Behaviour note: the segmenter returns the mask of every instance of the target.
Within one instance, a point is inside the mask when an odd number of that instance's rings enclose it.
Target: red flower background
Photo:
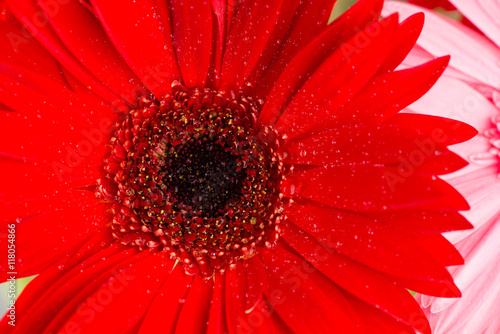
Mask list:
[[[461,295],[444,266],[462,264],[462,258],[441,232],[472,227],[457,211],[469,208],[463,198],[437,175],[453,172],[466,164],[446,147],[470,139],[476,131],[462,123],[437,117],[397,113],[426,93],[446,67],[448,58],[440,58],[414,68],[394,71],[415,44],[423,23],[423,15],[416,15],[399,24],[397,14],[379,21],[383,0],[361,0],[335,22],[327,24],[334,1],[123,1],[119,5],[103,1],[8,1],[1,25],[0,88],[2,245],[7,244],[8,225],[15,224],[18,278],[38,274],[16,303],[16,327],[3,318],[2,330],[18,333],[135,332],[264,332],[431,333],[425,316],[407,289],[444,298]],[[262,159],[269,178],[253,180],[249,171],[243,180],[253,186],[263,180],[271,205],[261,231],[230,214],[228,201],[220,210],[220,216],[227,220],[235,240],[219,242],[228,249],[213,255],[201,236],[214,237],[219,231],[199,223],[185,227],[186,216],[167,222],[185,234],[174,240],[170,229],[137,212],[114,166],[130,165],[140,149],[119,136],[132,129],[138,119],[143,130],[154,129],[153,117],[178,111],[195,125],[210,107],[217,112],[221,132],[238,130],[219,116],[223,113],[237,116]],[[233,148],[240,162],[254,162],[240,147]],[[160,125],[183,129],[181,121]],[[2,261],[2,274],[10,272]],[[249,222],[264,216],[247,216]]]

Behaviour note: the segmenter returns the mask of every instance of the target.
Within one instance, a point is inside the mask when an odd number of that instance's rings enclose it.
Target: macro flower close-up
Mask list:
[[[452,0],[440,3],[440,7],[448,10],[439,14],[424,7],[388,1],[385,5],[384,16],[398,11],[404,18],[420,11],[426,14],[426,25],[413,52],[404,62],[407,67],[443,55],[451,55],[450,65],[438,82],[424,98],[411,106],[409,111],[447,117],[468,123],[479,131],[478,135],[468,142],[450,148],[469,163],[467,167],[445,178],[460,191],[471,205],[471,210],[463,214],[474,226],[473,230],[454,232],[445,236],[458,248],[465,260],[465,265],[450,270],[463,295],[462,299],[443,299],[422,295],[416,296],[427,314],[434,332],[438,334],[473,333],[495,334],[500,332],[500,320],[498,316],[498,301],[500,297],[500,249],[498,242],[500,235],[500,25],[498,21],[500,14],[500,2],[496,0]],[[424,1],[415,0],[414,3],[434,9],[434,4]],[[443,14],[459,19],[453,20]]]
[[[473,228],[461,212],[470,208],[462,194],[440,177],[466,167],[467,161],[447,147],[469,140],[478,133],[471,125],[447,117],[399,112],[422,97],[445,71],[450,58],[445,55],[398,69],[413,48],[425,23],[422,12],[401,20],[397,13],[381,17],[384,0],[361,0],[330,23],[334,0],[123,0],[120,4],[99,0],[0,0],[0,165],[1,246],[6,258],[0,264],[3,283],[37,275],[11,305],[0,324],[1,333],[266,333],[431,334],[431,325],[410,290],[429,296],[453,298],[462,296],[446,267],[463,265],[463,257],[441,233]]]

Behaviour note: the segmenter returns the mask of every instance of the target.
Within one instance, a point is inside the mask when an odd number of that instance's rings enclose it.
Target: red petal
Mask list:
[[[259,75],[260,82],[255,86],[259,96],[267,96],[269,92],[283,70],[293,57],[320,33],[326,26],[330,17],[335,0],[330,0],[319,2],[312,0],[294,2],[292,4],[286,3],[285,8],[294,9],[295,13],[292,21],[288,24],[284,23],[280,25],[288,29],[284,41],[281,41],[282,46],[275,54],[272,62],[265,71],[265,75],[262,79]],[[364,17],[358,15],[356,19],[361,19]]]
[[[68,109],[76,112],[71,117],[81,117],[81,121],[86,120],[85,123],[94,122],[98,123],[104,119],[114,117],[116,110],[109,107],[109,105],[89,93],[76,95],[67,84],[66,76],[62,84],[30,70],[9,63],[1,65],[0,70],[2,87],[3,86],[9,89],[5,91],[1,90],[2,96],[2,102],[9,106],[14,110],[22,113],[26,115],[32,115],[41,118],[41,116],[53,116],[55,121],[59,115],[59,109],[66,110]],[[92,110],[92,113],[80,113],[83,108]],[[19,100],[25,98],[29,101]],[[13,98],[10,94],[16,94]],[[61,100],[61,96],[66,97]],[[56,110],[52,109],[56,106]],[[44,115],[40,115],[43,111]]]
[[[16,113],[12,113],[5,115],[0,115],[0,151],[2,155],[18,157],[31,161],[48,165],[47,172],[53,174],[59,181],[70,178],[73,173],[87,166],[97,166],[102,165],[103,158],[107,148],[94,138],[106,138],[110,136],[109,118],[102,121],[109,125],[104,128],[94,124],[90,124],[79,115],[71,116],[72,120],[64,124],[65,116],[69,116],[72,112],[59,109],[60,118],[51,119],[50,117],[29,117]],[[29,137],[25,133],[30,133]],[[43,166],[40,171],[44,170]]]
[[[209,313],[211,300],[214,287],[213,286],[213,280],[202,280],[199,275],[194,277],[193,282],[179,316],[175,330],[175,333],[191,333],[195,334],[200,333],[205,333],[207,328],[207,322],[209,318]]]
[[[283,231],[283,238],[307,260],[335,283],[364,302],[372,306],[373,309],[379,309],[398,320],[407,324],[411,324],[412,319],[416,316],[425,317],[417,302],[405,288],[397,285],[388,277],[361,265],[333,251],[322,245],[309,235],[292,224],[286,222]]]
[[[383,124],[375,126],[367,126],[362,124],[358,126],[340,127],[325,131],[302,140],[296,140],[287,145],[290,156],[290,163],[296,164],[319,165],[331,164],[336,166],[349,165],[363,165],[367,164],[378,165],[383,164],[387,165],[400,164],[404,161],[418,159],[418,168],[433,156],[440,155],[447,150],[445,146],[433,139],[430,134],[420,132],[416,129],[404,129],[388,124]],[[414,158],[417,152],[418,156]]]
[[[260,300],[264,290],[267,283],[267,277],[265,269],[263,265],[258,257],[254,257],[246,261],[247,263],[246,271],[247,285],[246,299],[245,308],[245,312],[248,313],[252,311]]]
[[[444,236],[437,234],[412,234],[410,237],[412,241],[418,247],[430,255],[439,263],[444,266],[460,265],[464,264],[464,260],[458,251]]]
[[[94,192],[71,189],[63,186],[59,188],[55,187],[50,189],[39,189],[39,187],[35,186],[39,190],[37,194],[24,193],[23,191],[18,195],[14,191],[0,196],[0,210],[2,213],[0,220],[1,224],[15,221],[18,219],[25,219],[37,216],[43,214],[56,211],[75,208],[75,207],[93,205],[98,204]]]
[[[453,281],[446,282],[440,281],[425,280],[411,279],[406,279],[393,277],[392,279],[399,284],[408,288],[409,290],[432,296],[436,296],[444,298],[458,298],[462,296],[460,291]]]
[[[8,7],[3,0],[0,3],[0,21],[6,22],[12,25],[14,25],[18,28],[22,28],[21,27],[19,23],[12,14]]]
[[[279,54],[292,57],[294,50],[299,50],[313,39],[321,31],[327,26],[336,0],[327,0],[320,2],[313,0],[300,1],[297,8],[294,20],[289,28],[288,38]],[[354,11],[359,10],[361,6],[366,8],[371,7],[370,9],[374,11],[381,11],[382,6],[375,6],[372,1],[361,0],[362,5],[354,5],[356,8],[349,9],[344,18],[352,17]],[[358,16],[357,20],[362,19],[363,14],[359,13],[354,14]],[[377,16],[374,12],[372,16]],[[369,22],[364,22],[365,26]],[[355,26],[357,24],[350,23]]]
[[[243,316],[245,313],[246,276],[245,278],[244,266],[240,264],[236,266],[236,268],[226,272],[225,289],[225,294],[226,316],[229,333],[239,333],[243,331],[248,331],[248,324],[244,322]]]
[[[124,61],[112,45],[98,21],[90,11],[82,4],[77,1],[69,1],[62,4],[58,4],[56,12],[54,9],[54,3],[50,0],[42,0],[37,3],[44,11],[54,30],[58,35],[61,40],[77,59],[97,78],[133,105],[137,103],[137,98],[136,94],[141,91],[146,93],[144,88],[139,80]]]
[[[451,119],[441,117],[426,115],[418,115],[402,113],[396,115],[389,120],[390,123],[407,129],[413,129],[417,127],[420,131],[431,134],[436,140],[448,146],[466,141],[472,138],[477,134],[477,130],[465,123]],[[418,121],[418,127],[416,124]]]
[[[24,34],[19,30],[8,24],[0,21],[0,29],[2,33],[0,36],[0,48],[2,52],[0,55],[0,63],[9,64],[14,64],[40,74],[64,85],[64,79],[61,75],[59,66],[57,62],[45,49],[28,34]]]
[[[212,0],[212,4],[216,23],[216,29],[214,26],[214,34],[217,27],[217,38],[215,39],[214,54],[214,73],[212,73],[213,80],[216,87],[220,87],[220,75],[222,67],[222,61],[224,49],[225,49],[227,34],[232,22],[233,15],[238,5],[238,0]]]
[[[79,328],[84,332],[97,332],[102,331],[109,332],[123,330],[135,325],[140,321],[161,285],[172,270],[173,262],[168,260],[166,253],[159,252],[134,263],[119,273],[115,272],[111,278],[98,285],[97,289],[84,295],[80,292],[72,301],[79,300],[79,308],[60,325],[68,331],[68,327]]]
[[[213,57],[212,53],[213,41],[215,35],[212,30],[213,25],[212,10],[209,0],[171,0],[170,2],[172,17],[173,37],[177,58],[184,83],[189,87],[194,87],[201,88],[205,87],[208,72]]]
[[[418,99],[426,93],[438,79],[446,67],[450,57],[442,57],[422,65],[403,70],[378,75],[371,80],[352,100],[336,113],[334,120],[326,120],[320,126],[320,130],[341,124],[348,124],[364,122],[378,123],[389,118]],[[414,119],[412,128],[416,129],[418,118]]]
[[[393,41],[392,49],[383,65],[380,68],[379,72],[391,71],[401,64],[401,63],[413,48],[422,30],[424,22],[424,13],[418,13],[409,17],[400,24]]]
[[[233,22],[233,18],[236,10],[239,4],[239,0],[211,0],[214,8],[214,11],[218,19],[219,25],[221,27],[220,31],[222,36],[226,36]]]
[[[47,19],[44,14],[39,8],[34,0],[5,0],[14,14],[23,24],[34,37],[65,67],[83,83],[93,91],[96,95],[100,96],[110,103],[117,106],[122,110],[128,109],[121,97],[103,84],[92,75],[71,53],[62,43],[49,24],[47,24]]]
[[[59,278],[63,274],[62,270],[70,268],[86,259],[91,257],[102,250],[108,248],[115,240],[107,230],[103,233],[103,229],[96,233],[78,249],[77,247],[76,255],[70,252],[63,257],[53,265],[43,271],[34,282],[30,284],[24,295],[31,294],[33,296],[16,302],[16,308],[19,309],[27,308],[32,306],[35,299],[50,290],[46,288],[49,286]],[[47,275],[50,277],[47,280]]]
[[[122,250],[128,248],[128,246],[124,246],[117,242],[115,238],[112,235],[111,231],[107,227],[103,227],[96,232],[94,234],[84,245],[73,254],[72,254],[64,264],[64,268],[68,270],[74,267],[99,253],[103,250],[110,249],[112,244],[119,250]],[[106,255],[104,256],[109,256],[109,253],[100,253]],[[102,260],[102,255],[99,259]]]
[[[64,263],[58,266],[60,274],[58,278],[49,284],[42,293],[31,300],[25,303],[29,308],[26,312],[27,314],[34,313],[35,316],[43,320],[37,325],[42,326],[48,326],[52,321],[52,326],[57,325],[61,319],[63,320],[73,312],[67,308],[64,312],[59,312],[56,319],[47,315],[52,313],[54,308],[61,308],[65,307],[67,302],[71,303],[71,298],[81,290],[82,286],[89,285],[96,283],[99,276],[103,274],[101,283],[111,276],[116,275],[116,271],[109,269],[120,264],[128,264],[143,258],[147,254],[138,255],[137,249],[129,248],[117,242],[115,238],[112,243],[101,244],[99,249],[95,248],[95,241],[100,239],[101,236],[94,236],[79,249],[74,256]],[[89,246],[95,250],[92,255],[85,248]],[[79,258],[81,261],[73,265]],[[82,274],[84,270],[86,273]]]
[[[342,46],[319,66],[319,67],[310,77],[299,90],[276,123],[276,128],[280,133],[287,134],[291,139],[316,127],[316,125],[330,118],[360,90],[364,87],[367,81],[376,73],[388,54],[387,45],[392,41],[397,25],[398,16],[392,16],[361,32]]]
[[[111,247],[115,252],[109,252],[109,248],[97,254],[70,270],[66,272],[64,268],[57,281],[49,282],[44,293],[36,297],[32,296],[28,303],[27,299],[25,305],[30,308],[24,311],[18,320],[19,322],[15,328],[21,332],[40,332],[44,329],[56,331],[67,322],[68,317],[76,311],[87,297],[110,278],[119,274],[121,269],[145,257],[148,253],[141,253],[134,256],[135,250],[123,251],[122,247],[116,244],[116,247]],[[100,255],[109,256],[103,261],[96,262],[96,256]],[[54,309],[59,310],[54,317]],[[89,316],[88,311],[85,315]]]
[[[208,323],[207,334],[215,334],[224,333],[228,332],[226,323],[225,308],[224,284],[225,279],[223,275],[216,273],[214,280],[214,291],[212,297],[209,319]]]
[[[100,165],[105,148],[102,142],[108,142],[116,116],[113,110],[107,106],[93,105],[91,101],[79,99],[72,91],[36,74],[20,70],[16,68],[4,68],[10,72],[8,76],[0,73],[2,84],[9,86],[9,93],[0,90],[0,99],[20,113],[0,113],[0,132],[2,137],[8,140],[0,140],[0,152],[9,155],[26,158],[40,162],[46,161],[53,166],[55,162],[58,168],[67,171],[86,164]],[[92,108],[93,113],[81,113],[79,107]],[[68,98],[61,101],[60,95]],[[30,136],[25,135],[30,132]]]
[[[396,169],[366,165],[352,166],[345,165],[311,169],[294,174],[281,184],[284,195],[292,198],[299,196],[310,199],[329,206],[354,211],[375,211],[398,210],[406,208],[465,210],[469,208],[464,198],[452,187],[445,182],[432,176],[422,175],[413,173],[403,174]]]
[[[261,297],[267,278],[267,272],[260,260],[255,257],[242,263],[238,263],[235,268],[226,272],[226,291],[225,295],[226,315],[228,330],[229,333],[245,333],[249,332],[264,333],[275,333],[272,329],[276,327],[276,332],[279,332],[280,322],[274,323],[275,321],[271,315],[272,313]]]
[[[279,247],[272,253],[267,251],[260,254],[263,262],[269,269],[269,284],[265,291],[266,297],[285,323],[295,332],[310,332],[321,333],[325,332],[346,333],[363,333],[362,329],[358,327],[358,322],[355,314],[339,290],[304,261]],[[336,319],[332,323],[331,319]]]
[[[102,169],[98,167],[86,167],[80,166],[74,169],[72,173],[67,173],[63,175],[58,175],[52,166],[43,164],[37,165],[27,162],[22,162],[6,158],[0,157],[0,161],[3,173],[0,174],[0,193],[9,194],[13,200],[17,194],[26,198],[41,199],[42,196],[49,196],[55,190],[62,192],[67,192],[69,188],[83,188],[89,186],[95,186],[97,179],[103,175]],[[17,214],[26,214],[27,209],[19,211]],[[95,196],[92,192],[93,201],[95,204]],[[45,201],[44,204],[51,204]],[[29,210],[34,208],[26,208]]]
[[[268,68],[275,57],[281,54],[281,48],[286,35],[290,33],[290,29],[292,29],[294,16],[298,15],[297,12],[300,0],[288,0],[282,4],[278,14],[277,23],[273,30],[265,47],[266,52],[263,52],[258,62],[255,66],[251,74],[247,80],[253,87],[257,86],[257,83],[264,73]],[[307,29],[308,33],[316,29]]]
[[[471,229],[473,227],[463,216],[456,212],[436,211],[410,210],[405,210],[404,215],[397,212],[381,213],[374,213],[370,214],[371,217],[380,223],[388,226],[392,229],[404,230],[423,233],[439,233],[457,230]]]
[[[435,259],[413,243],[411,239],[398,232],[378,224],[364,217],[338,210],[332,210],[324,207],[302,206],[294,203],[288,208],[287,213],[289,220],[311,235],[322,242],[333,250],[369,267],[392,276],[413,279],[430,280],[446,282],[452,282],[451,276]],[[440,248],[434,251],[439,252]],[[287,233],[286,228],[283,233]]]
[[[238,321],[241,325],[238,331],[234,331],[229,333],[251,333],[266,334],[289,333],[292,331],[283,322],[272,308],[264,300],[260,300],[252,311],[248,313],[244,313],[239,316]]]
[[[13,110],[0,101],[0,113],[12,112]]]
[[[364,216],[358,215],[343,211],[314,206],[306,206],[302,211],[300,205],[294,205],[287,209],[287,214],[294,223],[321,241],[326,238],[325,242],[338,252],[345,251],[351,251],[354,249],[342,248],[344,241],[340,236],[332,246],[333,238],[337,229],[348,235],[354,235],[358,233],[366,234],[367,230],[366,226],[374,226],[369,229],[374,232],[378,227]],[[387,272],[386,275],[393,281],[414,291],[418,291],[427,294],[445,297],[456,297],[460,296],[460,292],[453,282],[448,273],[438,266],[436,262],[424,253],[419,250],[415,250],[412,254],[410,250],[410,257],[417,256],[421,258],[422,263],[426,262],[429,267],[421,266],[421,270],[424,274],[432,267],[434,272],[429,278],[406,278],[391,276]],[[395,221],[388,229],[384,228],[381,232],[386,234],[387,239],[394,244],[400,238],[401,234],[397,233],[397,236],[391,237],[386,233],[392,234],[398,226],[404,224],[404,218],[407,212],[409,217],[422,217],[429,216],[429,214],[415,214],[410,211],[406,210],[392,215],[399,216],[399,220]],[[361,262],[360,256],[370,254],[374,250],[373,246],[370,251],[350,252],[349,256]],[[373,262],[372,267],[381,271],[385,270],[383,258],[378,262]],[[408,273],[415,269],[407,262]],[[366,247],[370,244],[364,243],[357,243],[361,248]],[[359,221],[358,229],[347,224],[358,224]],[[374,261],[374,257],[365,257],[369,261]],[[381,239],[382,247],[387,247],[390,243],[386,245]],[[401,273],[406,275],[406,269],[402,269]],[[353,236],[350,240],[361,240],[361,238],[357,239]],[[407,240],[408,246],[412,243]],[[405,241],[401,245],[406,246]],[[435,279],[438,275],[441,279]],[[329,226],[336,224],[333,228]],[[294,219],[292,215],[297,216]],[[371,238],[370,234],[367,239]],[[396,247],[401,247],[396,244]]]
[[[56,107],[63,110],[63,106],[67,106],[67,101],[57,101],[53,98],[57,95],[60,99],[60,96],[74,97],[66,83],[55,81],[46,76],[42,76],[25,68],[10,63],[8,64],[0,64],[0,75],[1,81],[0,97],[3,103],[13,110],[28,115],[36,114],[45,111],[49,112],[50,107]],[[2,113],[2,118],[12,113]]]
[[[257,87],[257,93],[259,96],[266,97],[266,103],[259,117],[259,123],[268,124],[274,124],[281,114],[286,106],[304,83],[310,76],[324,61],[330,55],[359,31],[377,21],[382,7],[383,1],[379,0],[365,0],[359,2],[326,29],[321,35],[316,38],[300,51],[290,62],[283,71],[287,61],[292,56],[285,54],[283,60],[275,62],[276,66],[268,71]],[[314,2],[315,7],[318,2]]]
[[[436,155],[428,158],[421,166],[416,166],[416,170],[418,170],[418,173],[441,175],[448,174],[459,170],[467,166],[468,162],[460,156],[446,149],[440,155]]]
[[[394,319],[381,311],[369,306],[355,298],[348,298],[349,302],[353,305],[362,320],[368,334],[378,334],[382,333],[387,334],[393,333],[394,334],[415,334],[414,328],[421,329],[422,333],[430,334],[430,329],[428,321],[425,316],[419,312],[411,315],[410,319],[412,326],[407,325]]]
[[[284,0],[276,0],[271,2],[264,0],[243,0],[237,8],[229,33],[226,44],[222,66],[221,81],[222,86],[228,85],[232,89],[241,87],[256,65],[263,52],[268,52],[265,48],[273,30],[278,23],[277,20],[280,8]]]
[[[19,260],[16,268],[19,277],[31,276],[38,273],[60,259],[66,254],[83,243],[86,240],[105,222],[102,216],[102,207],[98,206],[83,206],[44,214],[23,220],[17,223],[15,228],[16,232],[16,256]],[[3,245],[7,243],[8,230],[2,230],[0,236]]]
[[[165,281],[154,298],[144,319],[138,332],[141,333],[147,334],[157,331],[159,322],[161,322],[161,328],[168,332],[173,333],[182,308],[190,289],[190,287],[193,281],[193,277],[186,275],[182,267],[178,265],[174,269],[169,277]]]
[[[121,1],[119,6],[111,2],[99,0],[92,0],[91,2],[96,11],[96,13],[117,49],[125,60],[143,82],[158,98],[169,92],[171,83],[181,78],[172,44],[169,18],[158,11],[152,0],[140,1],[129,0]]]

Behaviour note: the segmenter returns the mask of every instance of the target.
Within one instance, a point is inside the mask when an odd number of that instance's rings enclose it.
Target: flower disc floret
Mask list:
[[[106,179],[99,182],[98,196],[114,202],[111,209],[113,216],[113,235],[125,244],[133,243],[142,249],[159,247],[184,264],[187,272],[193,274],[200,271],[209,278],[215,270],[223,271],[237,261],[252,257],[260,246],[272,246],[277,240],[283,204],[280,188],[284,172],[283,160],[279,153],[280,140],[278,135],[270,126],[255,130],[258,116],[263,102],[248,95],[251,90],[250,85],[238,92],[225,93],[208,89],[189,89],[174,81],[171,94],[166,95],[160,100],[142,97],[138,108],[130,112],[116,127],[115,134],[111,140],[111,151],[105,165]],[[110,191],[105,183],[115,183],[116,189]]]

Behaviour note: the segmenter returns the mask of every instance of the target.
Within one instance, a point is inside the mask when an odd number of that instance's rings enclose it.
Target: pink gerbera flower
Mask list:
[[[500,333],[498,301],[500,297],[500,248],[497,243],[500,238],[500,68],[500,3],[496,1],[449,1],[480,30],[482,34],[450,19],[423,8],[394,2],[387,2],[385,15],[397,11],[406,16],[422,11],[426,14],[426,25],[413,54],[405,62],[407,66],[445,54],[452,54],[451,63],[443,76],[425,98],[409,107],[412,111],[450,117],[467,122],[479,130],[478,136],[466,143],[454,146],[452,150],[460,155],[471,164],[465,169],[446,177],[468,200],[473,210],[463,214],[477,227],[474,231],[455,232],[447,235],[465,258],[465,266],[455,268],[451,271],[464,296],[460,299],[443,299],[426,296],[418,297],[426,312],[436,333]]]
[[[460,193],[436,176],[458,170],[466,163],[446,147],[469,139],[477,133],[468,125],[439,117],[397,113],[426,93],[448,64],[448,56],[415,67],[394,72],[415,43],[424,19],[418,14],[399,24],[397,14],[379,21],[383,1],[363,0],[332,24],[327,24],[334,1],[261,1],[127,0],[116,4],[108,1],[6,0],[10,12],[0,24],[0,125],[2,246],[15,239],[16,263],[2,266],[4,279],[39,274],[17,301],[14,321],[8,313],[1,324],[2,331],[21,333],[149,333],[159,331],[183,333],[318,332],[349,333],[430,333],[429,322],[406,288],[443,298],[461,295],[445,266],[462,264],[462,258],[440,232],[471,227],[457,211],[469,208]]]

